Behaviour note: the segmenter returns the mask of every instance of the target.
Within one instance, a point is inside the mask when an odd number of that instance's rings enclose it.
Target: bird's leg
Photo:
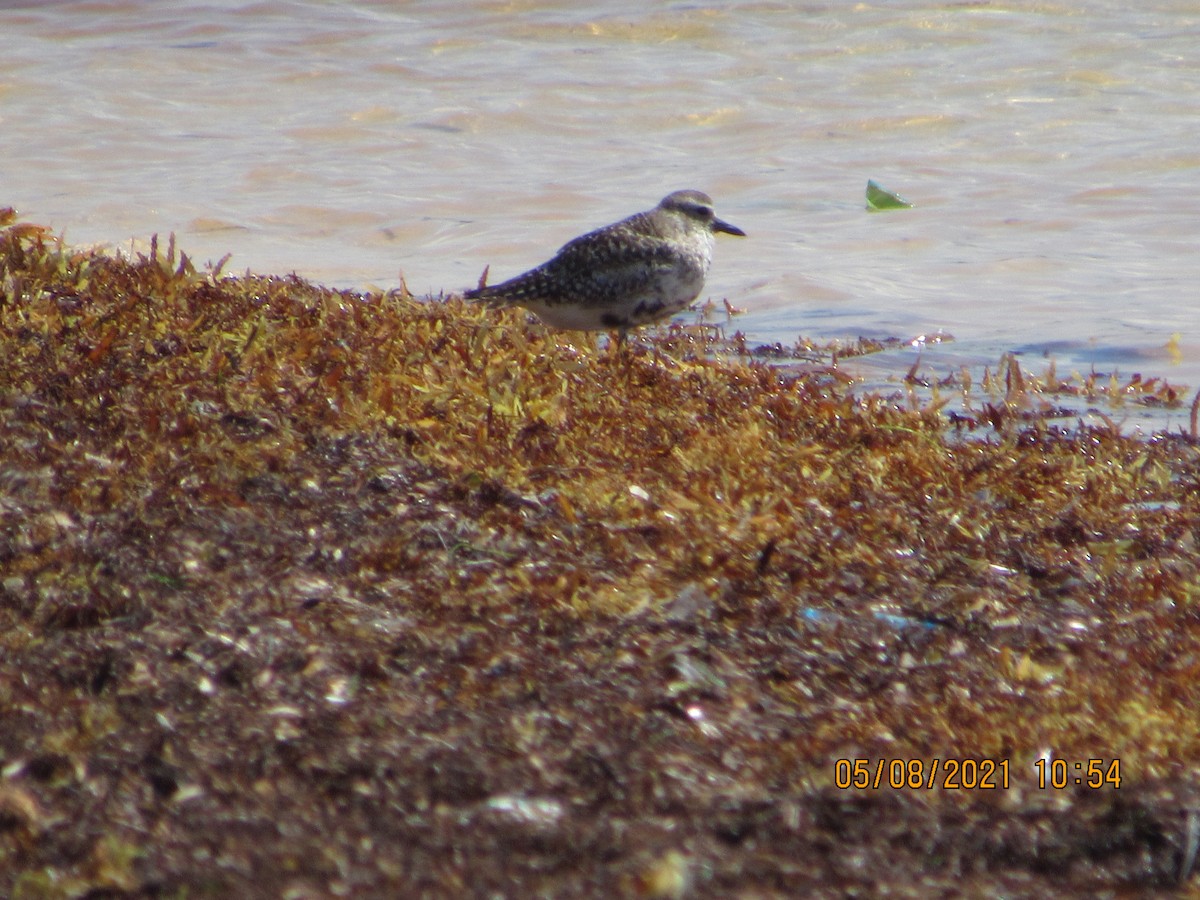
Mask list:
[[[661,342],[657,339],[660,335],[656,334],[653,342],[654,356],[654,360],[656,367],[665,368],[665,361],[663,356]]]

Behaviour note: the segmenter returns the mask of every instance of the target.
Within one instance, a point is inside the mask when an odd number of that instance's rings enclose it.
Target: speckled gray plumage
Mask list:
[[[640,213],[571,240],[547,263],[500,284],[467,291],[464,297],[496,307],[521,305],[551,327],[580,330],[624,330],[663,319],[689,306],[701,292],[711,261],[715,231],[743,236],[743,231],[714,217],[711,199],[701,191],[687,190],[668,194],[655,209]]]

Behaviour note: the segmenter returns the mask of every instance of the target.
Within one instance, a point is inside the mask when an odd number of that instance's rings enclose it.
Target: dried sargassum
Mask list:
[[[508,894],[747,893],[882,893],[1125,891],[1188,879],[1194,866],[1200,636],[1200,464],[1191,438],[1126,439],[1116,429],[1027,427],[1016,411],[1038,385],[1010,368],[982,390],[1010,418],[980,441],[947,439],[944,415],[907,397],[856,396],[825,368],[785,370],[746,359],[710,329],[650,335],[620,354],[456,301],[329,290],[303,281],[198,267],[169,240],[127,259],[77,251],[5,214],[0,241],[0,894],[259,893],[457,894],[475,887]],[[1007,790],[839,789],[837,760],[900,761],[904,774],[935,759],[1008,760]],[[1038,788],[1036,762],[1121,759],[1120,789]]]

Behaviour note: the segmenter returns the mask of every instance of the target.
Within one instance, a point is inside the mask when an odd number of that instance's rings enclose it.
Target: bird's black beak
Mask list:
[[[714,219],[712,223],[712,230],[715,232],[721,232],[737,236],[746,236],[744,231],[737,227],[719,219]]]

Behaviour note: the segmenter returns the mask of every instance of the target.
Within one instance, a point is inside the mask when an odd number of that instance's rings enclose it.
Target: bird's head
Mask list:
[[[706,194],[697,190],[679,190],[668,195],[659,203],[659,208],[677,213],[704,224],[713,232],[721,232],[738,236],[745,236],[745,232],[735,226],[716,218],[711,198]]]

